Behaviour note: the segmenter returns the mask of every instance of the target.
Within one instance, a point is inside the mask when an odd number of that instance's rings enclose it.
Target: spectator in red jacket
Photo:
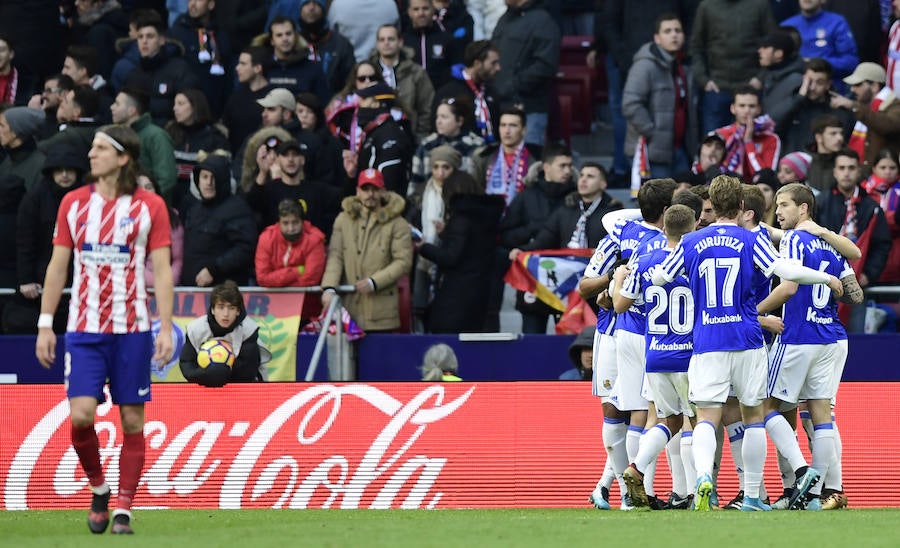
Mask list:
[[[321,281],[324,271],[326,259],[325,252],[325,236],[322,232],[305,219],[305,213],[300,203],[294,200],[283,200],[278,207],[278,223],[269,226],[260,234],[256,249],[255,262],[257,282],[264,287],[305,287],[318,285]],[[301,317],[304,321],[319,313],[319,299],[305,299]]]
[[[736,120],[733,124],[719,128],[715,132],[726,142],[726,152],[723,166],[726,170],[741,175],[745,181],[749,181],[755,173],[764,168],[777,169],[781,145],[780,139],[774,132],[774,123],[768,115],[761,116],[763,106],[759,91],[749,86],[744,86],[735,90],[731,110]]]

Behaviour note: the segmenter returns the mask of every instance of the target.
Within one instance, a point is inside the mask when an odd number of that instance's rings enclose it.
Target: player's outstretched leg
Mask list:
[[[130,512],[120,509],[118,509],[113,512],[113,524],[111,530],[111,534],[133,534],[134,532],[130,524],[131,520],[131,516]]]

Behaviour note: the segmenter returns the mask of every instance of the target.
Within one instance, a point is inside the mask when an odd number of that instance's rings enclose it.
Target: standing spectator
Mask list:
[[[57,110],[57,118],[61,128],[57,133],[48,138],[38,142],[38,149],[46,154],[54,147],[64,143],[76,149],[76,153],[86,158],[96,130],[100,125],[97,120],[98,109],[100,108],[100,94],[89,85],[78,85],[73,89],[62,93],[61,101]]]
[[[697,9],[689,49],[692,60],[693,74],[699,89],[704,90],[701,105],[702,119],[701,130],[705,134],[727,124],[730,120],[729,107],[732,103],[734,90],[745,84],[756,74],[758,54],[756,50],[758,39],[777,29],[768,0],[703,0]]]
[[[787,108],[780,122],[776,122],[776,130],[782,139],[782,148],[786,151],[795,151],[806,150],[813,141],[812,121],[822,115],[829,114],[838,116],[844,126],[845,137],[849,137],[854,121],[852,114],[845,109],[831,108],[831,91],[832,69],[830,63],[822,59],[812,58],[807,61],[799,90],[778,108]]]
[[[777,31],[765,37],[758,50],[759,56],[759,63],[762,68],[762,104],[766,106],[767,112],[774,122],[777,130],[783,126],[790,112],[792,106],[791,101],[802,84],[805,67],[803,60],[796,55],[794,41],[786,31]]]
[[[184,228],[179,211],[168,205],[169,221],[171,232],[171,246],[170,261],[173,280],[180,280],[184,256]],[[160,195],[159,186],[146,170],[140,169],[137,178],[138,187],[146,191]],[[144,278],[147,287],[154,287],[155,279],[152,261],[148,258],[145,265]]]
[[[220,0],[218,7],[218,26],[231,37],[234,51],[239,51],[251,44],[251,40],[262,30],[267,27],[266,22],[270,1],[266,0]]]
[[[835,156],[844,148],[843,126],[840,119],[835,116],[825,114],[813,120],[812,127],[814,138],[814,144],[807,172],[806,184],[813,189],[814,194],[830,191],[835,186],[834,171]]]
[[[71,78],[75,85],[89,85],[99,93],[99,106],[97,110],[98,123],[109,123],[109,107],[115,98],[111,87],[99,72],[99,62],[97,49],[91,46],[83,46],[73,45],[68,48],[61,73]]]
[[[95,48],[97,55],[97,64],[96,69],[99,74],[109,75],[116,60],[115,47],[115,41],[127,35],[128,31],[128,16],[117,0],[80,0],[75,2],[77,13],[71,28],[71,43]]]
[[[471,117],[471,104],[463,98],[450,98],[443,99],[437,106],[435,116],[435,122],[436,132],[423,139],[417,150],[412,162],[412,174],[411,181],[416,188],[427,180],[430,169],[430,152],[439,146],[448,145],[454,148],[460,155],[461,162],[459,169],[466,172],[471,172],[472,156],[476,149],[484,145],[484,140],[478,135],[470,131],[465,131],[466,125],[465,120]]]
[[[761,116],[762,106],[759,91],[750,86],[743,86],[734,90],[731,112],[734,117],[734,123],[717,129],[716,133],[726,142],[726,154],[723,165],[726,170],[740,175],[747,180],[751,179],[753,174],[763,168],[775,169],[780,154],[781,146],[780,138],[774,133],[774,124],[769,116]]]
[[[272,61],[266,72],[270,84],[275,87],[285,88],[294,94],[307,91],[315,93],[322,101],[328,101],[330,93],[329,87],[319,62],[311,60],[304,40],[298,36],[293,19],[279,16],[274,18],[268,27],[267,33],[254,40],[254,45],[265,45],[272,49]]]
[[[259,100],[264,98],[271,89],[265,71],[267,53],[266,49],[260,46],[251,46],[246,48],[240,53],[235,70],[238,82],[237,86],[229,98],[223,112],[222,121],[229,131],[228,136],[232,153],[236,155],[239,149],[249,135],[259,128],[261,123],[262,106],[258,104]]]
[[[163,127],[172,116],[172,109],[175,96],[180,90],[197,87],[197,79],[187,63],[181,56],[184,51],[178,51],[177,55],[173,55],[165,46],[166,40],[163,23],[159,15],[152,11],[135,22],[140,60],[138,65],[127,77],[125,85],[130,88],[140,90],[149,97],[148,111],[156,124]]]
[[[420,139],[428,135],[431,125],[431,110],[435,95],[434,86],[423,68],[413,61],[413,52],[411,48],[403,46],[399,29],[393,25],[382,25],[377,32],[376,48],[368,59],[381,72],[382,78],[390,87],[396,89],[400,102],[405,106],[410,125],[416,137]]]
[[[26,74],[20,71],[13,63],[15,56],[15,49],[10,38],[0,34],[0,104],[25,106],[31,96],[32,86],[31,78]]]
[[[298,122],[305,133],[309,134],[312,138],[314,145],[311,149],[316,151],[317,157],[316,161],[318,177],[320,181],[334,187],[340,191],[344,191],[343,162],[343,154],[340,140],[331,133],[326,123],[325,115],[320,102],[314,94],[307,92],[296,95],[296,101],[295,114]],[[331,176],[322,176],[330,172]]]
[[[148,106],[147,96],[138,90],[126,88],[118,94],[113,104],[110,108],[113,124],[127,125],[136,131],[141,141],[140,152],[140,164],[152,172],[153,178],[160,186],[163,197],[170,203],[176,184],[177,173],[175,164],[174,149],[171,137],[160,127],[153,123],[147,110]]]
[[[358,140],[355,135],[351,135],[351,127],[358,126],[357,111],[359,99],[356,91],[384,81],[382,73],[377,62],[365,60],[355,64],[348,77],[344,87],[336,94],[326,106],[325,111],[327,122],[333,134],[343,141],[345,148],[352,151],[358,150]]]
[[[897,158],[888,150],[882,150],[877,156],[870,176],[862,182],[862,186],[871,198],[878,202],[884,214],[892,239],[891,250],[886,265],[877,282],[895,284],[900,281],[900,221],[897,217],[897,211],[900,204],[900,170]]]
[[[194,168],[194,182],[200,194],[200,200],[187,211],[184,218],[185,239],[184,244],[184,261],[180,285],[207,287],[221,283],[226,280],[232,280],[239,285],[248,285],[252,269],[253,250],[258,234],[253,218],[253,214],[242,197],[233,195],[227,158],[212,154]]]
[[[366,169],[360,173],[356,195],[344,199],[341,212],[335,221],[328,251],[325,271],[321,284],[323,288],[322,307],[327,309],[337,286],[346,284],[355,286],[356,291],[343,297],[342,302],[352,317],[365,332],[392,331],[400,326],[399,305],[397,281],[409,273],[412,265],[412,245],[409,225],[402,216],[405,202],[400,195],[386,190],[383,176],[377,169]]]
[[[474,116],[467,116],[465,129],[475,131],[488,143],[495,142],[500,110],[489,86],[500,69],[499,52],[488,40],[479,40],[466,46],[463,57],[464,65],[454,65],[451,69],[451,79],[435,92],[435,103],[432,110],[436,111],[439,103],[451,98],[470,97],[474,110]]]
[[[857,48],[853,33],[846,19],[837,13],[824,10],[825,0],[799,0],[801,13],[782,21],[782,26],[796,28],[801,35],[800,55],[805,58],[821,58],[827,60],[833,67],[833,83],[840,91],[844,86],[840,80],[851,73],[859,62]],[[873,28],[867,32],[875,32]]]
[[[435,10],[432,0],[409,0],[407,11],[411,25],[403,32],[402,41],[415,52],[412,60],[424,68],[433,86],[437,90],[450,79],[450,67],[462,60],[462,51],[457,49],[457,45],[452,35],[435,20]]]
[[[341,33],[329,28],[326,16],[326,2],[322,0],[300,0],[299,5],[299,30],[301,37],[307,41],[311,59],[320,62],[331,94],[338,92],[343,86],[355,62],[355,56],[352,45]],[[326,99],[319,97],[323,104]]]
[[[347,38],[353,46],[356,62],[367,58],[376,45],[377,31],[384,25],[399,25],[399,12],[396,2],[392,0],[332,0],[328,12],[328,22],[330,27]]]
[[[504,0],[465,0],[466,8],[473,20],[473,40],[479,40],[490,39],[496,24],[505,12],[507,7]]]
[[[887,148],[896,156],[900,151],[900,101],[892,88],[885,86],[886,76],[885,70],[879,65],[874,63],[860,63],[851,75],[843,79],[850,86],[850,90],[856,98],[855,102],[845,97],[833,95],[831,99],[831,107],[849,109],[857,120],[848,146],[857,151],[866,165],[871,166],[877,153],[882,149]]]
[[[40,110],[23,107],[12,107],[0,113],[0,145],[5,151],[5,156],[0,163],[0,179],[18,178],[24,186],[24,190],[29,190],[39,182],[46,155],[37,149],[37,145],[34,137],[44,120],[44,113]]]
[[[503,194],[508,206],[525,185],[525,177],[531,165],[541,157],[541,149],[525,143],[526,127],[526,114],[520,109],[508,109],[501,112],[499,126],[499,142],[488,144],[476,151],[473,157],[471,174],[485,189],[488,194]]]
[[[501,68],[495,79],[495,88],[503,108],[515,106],[524,110],[527,117],[527,131],[525,141],[532,144],[543,145],[547,126],[551,87],[559,65],[560,38],[559,28],[555,25],[548,24],[549,16],[537,0],[506,0],[509,9],[498,22],[493,32],[492,41],[499,51]]]
[[[647,145],[650,172],[653,178],[666,178],[690,169],[690,154],[697,146],[696,139],[698,131],[695,112],[696,95],[688,67],[683,62],[684,34],[680,20],[673,14],[664,14],[657,19],[652,42],[644,44],[634,57],[634,63],[629,71],[622,98],[622,111],[629,124],[628,140],[626,148],[636,154],[636,146],[640,140]]]

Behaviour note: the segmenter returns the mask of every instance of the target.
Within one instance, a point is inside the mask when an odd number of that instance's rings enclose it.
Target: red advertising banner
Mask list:
[[[141,508],[488,508],[584,506],[605,461],[601,438],[600,402],[590,395],[588,384],[573,382],[521,382],[517,383],[421,383],[335,384],[273,383],[262,385],[230,385],[216,390],[177,384],[156,385],[147,412],[147,451],[144,475],[134,502]],[[70,442],[68,404],[60,385],[0,385],[0,482],[3,510],[84,508],[90,499],[87,482]],[[844,485],[852,507],[896,506],[894,487],[900,480],[900,439],[890,434],[889,421],[898,411],[896,383],[854,383],[841,386],[837,418],[843,442]],[[116,489],[122,433],[116,409],[107,403],[99,407],[96,423],[107,480]],[[732,464],[727,456],[723,460],[719,489],[726,501],[738,490]],[[771,494],[780,494],[781,488],[771,445],[766,480]],[[659,494],[668,493],[668,476],[661,458],[656,488]]]

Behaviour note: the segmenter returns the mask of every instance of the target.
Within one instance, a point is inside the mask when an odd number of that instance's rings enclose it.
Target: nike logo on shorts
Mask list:
[[[139,397],[140,396],[142,397],[148,395],[150,391],[150,387],[146,387],[144,388],[139,388],[137,392]]]

